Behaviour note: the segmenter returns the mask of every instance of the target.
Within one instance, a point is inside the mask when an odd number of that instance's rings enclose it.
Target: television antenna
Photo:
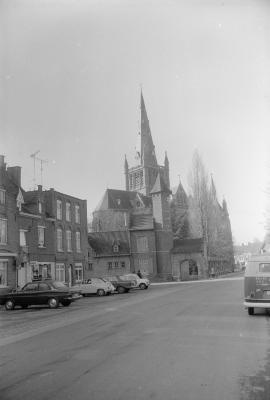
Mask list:
[[[29,156],[33,159],[34,173],[33,180],[34,191],[36,187],[36,161],[39,161],[40,163],[40,174],[41,186],[43,183],[43,168],[44,163],[48,163],[48,160],[42,159],[38,157],[37,156],[38,153],[40,153],[40,150],[38,150]]]

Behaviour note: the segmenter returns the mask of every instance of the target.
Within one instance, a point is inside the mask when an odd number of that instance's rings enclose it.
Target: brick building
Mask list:
[[[40,184],[37,190],[25,191],[21,188],[21,167],[10,167],[6,169],[3,157],[0,157],[1,165],[0,169],[1,177],[0,192],[1,196],[0,215],[1,230],[0,275],[2,284],[13,286],[17,285],[21,286],[30,281],[42,278],[50,278],[70,284],[83,279],[84,270],[87,263],[87,206],[86,201],[58,192],[53,189],[44,190]]]

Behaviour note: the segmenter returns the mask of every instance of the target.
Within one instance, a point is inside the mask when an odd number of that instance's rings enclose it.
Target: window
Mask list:
[[[142,236],[137,238],[137,248],[138,252],[144,252],[148,251],[148,241],[146,236]]]
[[[38,202],[38,209],[39,213],[42,213],[42,204],[39,200]]]
[[[62,219],[62,202],[61,200],[57,200],[57,219],[60,220]]]
[[[57,251],[63,251],[63,237],[62,230],[63,229],[59,228],[57,230]]]
[[[36,283],[28,283],[30,284],[26,284],[23,289],[25,291],[37,291],[38,289],[38,284]]]
[[[108,269],[112,269],[112,262],[108,262]]]
[[[72,203],[68,202],[66,204],[66,221],[69,221],[70,223],[71,219],[71,204]]]
[[[121,267],[124,268],[125,268],[125,262],[123,260],[121,263]]]
[[[5,219],[1,219],[0,217],[0,244],[7,244],[7,220]]]
[[[45,241],[45,227],[41,226],[38,226],[38,247],[44,247]]]
[[[4,205],[5,203],[5,192],[6,194],[5,190],[1,189],[0,190],[0,204]]]
[[[259,272],[264,273],[269,273],[270,271],[270,263],[260,263],[259,266]]]
[[[51,290],[50,286],[48,284],[44,283],[40,283],[39,286],[39,291],[47,291]]]
[[[6,261],[0,261],[0,285],[7,285],[7,268],[8,262]]]
[[[67,251],[70,252],[72,251],[72,247],[71,234],[71,230],[67,230],[66,233],[66,239],[67,247]]]
[[[75,281],[77,282],[81,282],[83,279],[83,274],[82,265],[80,264],[75,264]]]
[[[24,247],[25,245],[26,247],[26,231],[21,229],[20,230],[20,246]]]
[[[79,252],[81,251],[81,240],[80,233],[78,230],[76,233],[76,251]]]
[[[91,271],[93,270],[93,264],[92,263],[88,263],[88,270]]]
[[[114,267],[117,268],[118,268],[119,264],[119,262],[117,261],[114,262]]]
[[[79,205],[75,205],[75,221],[76,223],[80,223],[80,207]]]
[[[65,265],[63,264],[56,264],[55,276],[55,280],[59,282],[65,282]]]

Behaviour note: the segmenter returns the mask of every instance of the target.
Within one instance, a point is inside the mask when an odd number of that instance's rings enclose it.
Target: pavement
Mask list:
[[[23,399],[38,400],[88,400],[123,399],[150,400],[268,400],[270,396],[270,364],[269,315],[260,310],[251,318],[243,308],[243,278],[235,276],[230,279],[224,279],[160,285],[154,285],[147,290],[109,297],[82,299],[68,307],[51,310],[44,308],[32,308],[28,310],[0,311],[1,334],[0,359],[0,400],[19,400]]]

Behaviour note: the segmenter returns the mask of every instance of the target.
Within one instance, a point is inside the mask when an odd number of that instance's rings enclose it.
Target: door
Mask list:
[[[186,260],[180,263],[180,280],[183,281],[189,280],[189,262],[190,261]]]

